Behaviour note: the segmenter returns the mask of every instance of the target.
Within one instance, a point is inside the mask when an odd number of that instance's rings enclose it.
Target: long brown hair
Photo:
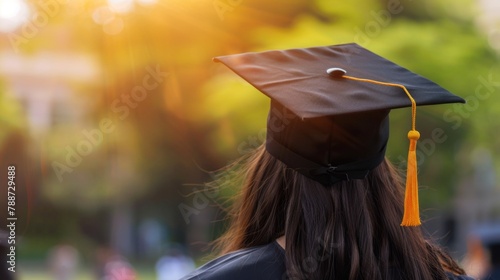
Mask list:
[[[355,180],[345,181],[326,187],[288,168],[281,162],[272,156],[261,145],[247,161],[245,178],[240,193],[234,202],[231,212],[231,223],[228,231],[216,241],[221,254],[245,248],[267,244],[284,234],[286,239],[285,259],[288,278],[293,279],[420,279],[446,279],[445,270],[458,274],[464,274],[463,270],[445,253],[438,247],[425,240],[419,227],[403,227],[399,226],[403,211],[403,190],[400,175],[386,159],[363,180]]]

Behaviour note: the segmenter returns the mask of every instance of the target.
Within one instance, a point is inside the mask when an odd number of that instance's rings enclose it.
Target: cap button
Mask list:
[[[328,74],[334,77],[341,77],[347,73],[347,71],[341,68],[333,67],[335,68],[328,68],[326,71]]]

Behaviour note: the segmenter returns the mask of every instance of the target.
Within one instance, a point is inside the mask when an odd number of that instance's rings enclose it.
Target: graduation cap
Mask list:
[[[420,225],[418,202],[418,195],[416,153],[416,142],[420,136],[415,127],[416,106],[458,102],[465,103],[463,99],[452,94],[435,83],[367,50],[355,43],[331,46],[247,53],[216,57],[214,61],[221,62],[271,99],[271,107],[267,123],[266,150],[273,156],[294,170],[326,186],[330,186],[340,181],[365,178],[370,171],[381,163],[385,156],[386,145],[389,137],[389,123],[388,116],[391,109],[406,107],[412,107],[411,129],[408,135],[410,142],[405,201],[405,212],[402,225]]]

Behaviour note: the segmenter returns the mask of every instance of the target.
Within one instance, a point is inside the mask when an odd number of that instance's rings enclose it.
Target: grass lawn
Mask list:
[[[43,264],[35,263],[21,263],[17,268],[16,272],[17,280],[55,280],[50,274],[47,268]],[[149,267],[141,266],[134,266],[136,270],[138,280],[156,280],[156,276],[155,271],[153,265]],[[84,268],[79,271],[77,277],[73,280],[97,280],[91,268]]]

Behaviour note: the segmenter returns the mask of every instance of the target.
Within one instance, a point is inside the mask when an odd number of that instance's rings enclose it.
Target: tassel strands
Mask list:
[[[420,133],[416,130],[410,130],[408,135],[410,142],[408,157],[407,169],[406,186],[404,206],[404,214],[401,226],[417,226],[421,224],[419,214],[418,187],[417,169],[416,152],[416,147],[417,141],[420,137]]]

